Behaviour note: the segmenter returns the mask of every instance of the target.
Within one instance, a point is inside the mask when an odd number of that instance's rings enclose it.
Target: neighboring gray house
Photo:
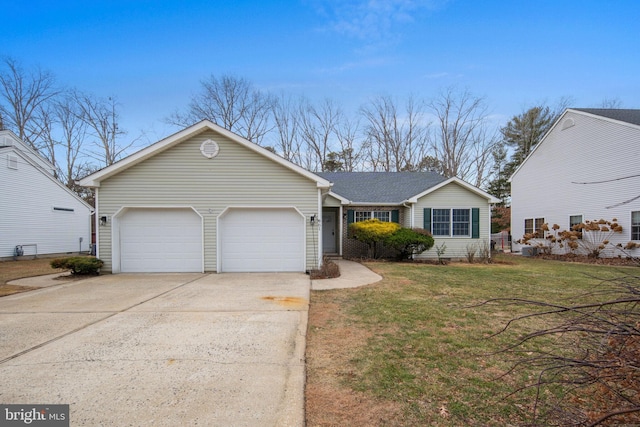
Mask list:
[[[91,247],[91,207],[55,178],[53,165],[42,157],[10,131],[3,129],[0,133],[0,258],[8,258],[20,255],[30,256],[37,255],[75,253],[82,251],[89,251]]]
[[[490,202],[495,201],[491,196],[457,179],[444,180],[431,174],[415,176],[408,196],[387,200],[367,198],[370,191],[356,199],[347,192],[337,193],[331,188],[340,189],[341,181],[335,176],[312,173],[233,133],[205,120],[154,144],[82,180],[80,184],[96,189],[98,255],[105,263],[104,272],[253,272],[280,271],[302,272],[318,268],[324,253],[349,255],[347,239],[342,237],[352,214],[354,221],[366,218],[368,214],[386,220],[397,220],[407,226],[424,227],[424,212],[432,212],[430,224],[439,231],[445,228],[444,212],[458,216],[447,224],[456,230],[444,236],[436,236],[436,241],[447,242],[447,256],[463,256],[461,248],[472,242],[488,242],[490,223]],[[393,175],[387,175],[381,186],[394,185]],[[428,179],[424,186],[418,183],[423,178]]]
[[[610,240],[613,245],[640,241],[640,109],[567,109],[560,117],[511,177],[511,227],[515,251],[521,250],[522,245],[515,243],[526,233],[539,231],[542,224],[558,224],[561,230],[566,230],[579,223],[588,220],[616,220],[623,228],[622,234],[614,234]],[[609,256],[625,255],[618,250],[610,250],[604,253]],[[636,249],[628,253],[635,256],[640,255],[640,251]]]

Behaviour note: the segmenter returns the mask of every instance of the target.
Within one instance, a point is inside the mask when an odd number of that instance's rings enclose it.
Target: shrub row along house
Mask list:
[[[310,172],[208,121],[202,121],[148,147],[82,180],[81,185],[95,188],[98,244],[98,255],[105,263],[103,270],[114,272],[256,272],[283,271],[302,272],[318,268],[324,254],[351,256],[366,256],[366,246],[347,238],[348,223],[372,218],[398,222],[404,226],[426,228],[433,232],[437,244],[446,241],[446,257],[463,257],[466,246],[472,244],[489,244],[490,222],[490,204],[498,201],[488,194],[456,178],[446,179],[431,173],[368,173],[318,174]],[[420,256],[436,256],[429,250]]]
[[[567,109],[511,177],[512,201],[511,229],[515,241],[525,235],[538,234],[537,244],[548,246],[551,242],[543,237],[553,236],[561,231],[579,227],[589,221],[602,222],[601,227],[605,232],[586,232],[593,234],[597,233],[602,237],[583,235],[581,239],[591,238],[592,242],[577,241],[574,246],[583,254],[589,251],[588,245],[601,245],[600,256],[640,256],[639,249],[623,249],[640,242],[640,110],[618,109]],[[555,245],[554,251],[565,252],[571,249],[566,245]],[[513,248],[520,251],[524,245],[515,243]],[[547,224],[549,231],[542,230],[543,224]]]

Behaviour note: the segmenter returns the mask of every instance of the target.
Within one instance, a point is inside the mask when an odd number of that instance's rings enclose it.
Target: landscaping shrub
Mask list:
[[[399,252],[398,258],[401,260],[406,259],[410,259],[415,254],[419,254],[431,248],[434,244],[434,240],[429,232],[423,229],[417,228],[413,229],[405,228],[401,228],[396,231],[385,238],[384,243],[385,245],[394,249]]]
[[[377,258],[376,247],[376,243],[385,241],[384,240],[388,237],[399,229],[400,229],[400,225],[393,222],[384,222],[377,219],[373,219],[352,223],[349,227],[350,236],[357,240],[368,244],[374,258]]]
[[[616,234],[621,234],[623,230],[615,218],[611,221],[602,219],[590,221],[588,220],[575,225],[569,230],[560,230],[559,224],[554,224],[550,228],[548,224],[543,224],[541,229],[542,233],[537,232],[525,234],[517,243],[534,245],[547,254],[565,254],[569,252],[586,255],[590,257],[597,258],[601,256],[604,250],[608,247],[614,250],[622,250],[622,245],[613,246],[609,240]],[[638,246],[631,242],[623,249],[633,249]]]
[[[313,270],[309,273],[312,280],[323,279],[336,278],[340,276],[339,266],[329,258],[325,257],[324,256],[322,264],[318,270]]]
[[[71,257],[67,258],[61,258],[55,259],[50,262],[51,268],[58,268],[70,270],[73,275],[95,275],[99,274],[99,269],[105,264],[102,260],[92,257]]]

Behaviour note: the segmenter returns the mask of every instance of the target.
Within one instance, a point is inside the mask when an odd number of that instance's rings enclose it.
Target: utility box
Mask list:
[[[521,249],[522,256],[528,256],[526,257],[536,256],[538,253],[538,249],[537,247],[527,246]]]

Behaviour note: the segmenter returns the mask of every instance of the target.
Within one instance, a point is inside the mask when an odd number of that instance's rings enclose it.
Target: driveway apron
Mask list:
[[[6,297],[0,299],[0,404],[70,404],[70,425],[166,426],[187,425],[218,426],[303,426],[304,351],[310,282],[308,276],[301,274],[209,274],[117,275],[103,276]]]

